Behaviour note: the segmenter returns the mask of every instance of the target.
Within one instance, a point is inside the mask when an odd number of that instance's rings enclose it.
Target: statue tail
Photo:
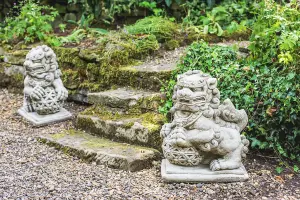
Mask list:
[[[250,143],[248,139],[245,139],[247,138],[243,135],[241,135],[241,141],[243,146],[242,149],[242,154],[241,154],[243,159],[244,158],[246,157],[246,153],[249,151],[248,147]]]

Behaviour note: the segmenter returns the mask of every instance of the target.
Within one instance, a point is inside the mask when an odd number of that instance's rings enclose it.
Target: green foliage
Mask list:
[[[62,43],[80,43],[83,39],[88,38],[98,37],[104,35],[105,35],[109,32],[107,30],[99,28],[91,28],[90,26],[94,19],[94,16],[92,15],[87,16],[87,17],[84,15],[82,15],[80,20],[78,22],[70,21],[68,22],[75,24],[79,26],[74,30],[72,32],[70,35],[64,37],[60,37],[59,40]]]
[[[183,21],[185,25],[192,26],[198,26],[198,29],[202,29],[205,34],[215,34],[219,36],[223,35],[224,30],[228,30],[228,33],[231,34],[235,32],[245,32],[252,22],[253,21],[248,19],[253,17],[253,11],[257,9],[255,6],[255,2],[242,0],[240,1],[231,1],[233,0],[224,1],[219,5],[215,7],[208,6],[207,8],[204,2],[194,0],[192,1],[188,1],[183,5],[186,10],[187,14]]]
[[[139,2],[139,6],[143,8],[146,8],[154,13],[155,16],[159,16],[163,15],[164,11],[163,9],[159,8],[157,8],[157,4],[156,2],[152,2],[144,1],[140,3]]]
[[[221,99],[230,98],[237,108],[246,110],[249,118],[249,124],[245,130],[246,134],[252,143],[251,146],[262,149],[273,149],[281,155],[296,160],[300,161],[300,98],[300,74],[292,71],[286,71],[279,68],[258,62],[254,60],[237,60],[234,51],[228,47],[210,46],[207,43],[202,42],[192,44],[188,49],[185,56],[180,63],[177,70],[173,75],[173,78],[166,85],[163,89],[167,95],[167,101],[164,107],[160,108],[160,111],[166,113],[172,105],[172,89],[176,82],[176,75],[192,69],[197,69],[209,74],[218,79],[218,87],[221,92]]]
[[[279,175],[280,174],[283,172],[283,168],[279,166],[276,167],[276,171]]]
[[[159,41],[163,41],[171,39],[176,37],[179,33],[177,24],[165,18],[161,17],[151,16],[153,17],[147,17],[138,21],[133,25],[127,26],[125,28],[128,33],[136,35],[145,34],[151,34],[156,36],[156,37]]]
[[[278,65],[288,66],[290,70],[295,71],[299,73],[300,55],[300,8],[299,3],[295,0],[293,0],[288,4],[281,5],[276,3],[274,0],[266,0],[261,3],[261,8],[258,16],[253,28],[251,39],[252,42],[250,48],[252,55],[254,59],[258,59],[262,62]]]
[[[54,43],[55,38],[50,38],[49,34],[53,32],[51,24],[54,20],[58,13],[54,8],[47,6],[42,6],[32,0],[29,0],[19,6],[15,6],[15,9],[20,9],[19,15],[15,16],[7,17],[5,21],[5,27],[2,29],[0,31],[2,34],[0,36],[2,40],[7,41],[18,41],[24,39],[26,43],[31,43],[37,41],[49,41]]]
[[[96,20],[97,21],[101,21],[105,23],[110,24],[114,21],[116,16],[123,14],[126,14],[137,15],[137,14],[141,8],[145,8],[151,12],[156,16],[160,16],[164,14],[165,11],[161,8],[157,8],[157,4],[162,2],[161,1],[145,0],[107,0],[103,1],[97,0],[82,0],[82,7],[83,15],[87,16],[90,15],[94,15]],[[68,0],[68,3],[77,3],[80,1],[78,0]],[[169,0],[166,0],[165,3],[170,6],[171,5],[168,4],[173,2]],[[145,15],[147,14],[146,12]]]

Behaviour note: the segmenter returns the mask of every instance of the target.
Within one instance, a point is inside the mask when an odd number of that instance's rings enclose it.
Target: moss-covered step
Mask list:
[[[16,65],[20,65],[22,66],[25,60],[25,58],[27,54],[30,51],[28,50],[18,50],[8,53],[4,53],[4,61],[10,64]]]
[[[86,110],[81,114],[78,115],[76,123],[76,128],[83,130],[92,134],[118,141],[126,142],[132,144],[136,144],[145,146],[155,148],[160,150],[161,146],[161,140],[159,132],[166,119],[163,115],[157,113],[151,112],[146,113],[142,114],[121,114],[117,112],[113,113],[113,112],[107,110],[103,107],[94,107]]]
[[[131,86],[135,88],[147,89],[149,90],[158,91],[162,88],[162,83],[165,83],[165,81],[169,80],[172,74],[172,73],[176,68],[176,63],[172,63],[168,64],[161,64],[149,66],[150,65],[143,65],[127,67],[123,67],[119,69],[118,74],[117,83],[115,84],[122,86]]]
[[[105,165],[111,168],[121,169],[128,171],[136,171],[151,167],[152,161],[160,159],[160,154],[157,150],[128,144],[115,142],[105,139],[96,137],[80,131],[72,130],[71,130],[56,134],[46,135],[39,136],[39,140],[49,145],[61,150],[66,153],[73,156],[77,156],[82,159],[91,162],[95,162],[98,164]]]
[[[25,72],[24,68],[21,66],[16,65],[12,65],[8,63],[0,62],[0,88],[4,87],[5,88],[13,89],[21,92],[23,88],[23,79]]]
[[[119,108],[125,110],[132,110],[136,112],[151,111],[157,111],[162,100],[163,96],[161,93],[141,90],[132,89],[132,88],[125,87],[123,88],[119,88],[114,90],[110,90],[102,92],[94,93],[88,93],[88,103],[96,105],[106,106],[114,108]]]

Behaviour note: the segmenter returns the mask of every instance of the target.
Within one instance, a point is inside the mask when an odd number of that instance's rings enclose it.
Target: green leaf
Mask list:
[[[169,7],[171,6],[172,2],[172,0],[165,0],[166,5]]]
[[[294,165],[293,169],[297,174],[299,171],[299,167],[296,165]]]
[[[281,172],[282,174],[283,168],[278,166],[277,168],[276,166],[276,171],[279,175]]]

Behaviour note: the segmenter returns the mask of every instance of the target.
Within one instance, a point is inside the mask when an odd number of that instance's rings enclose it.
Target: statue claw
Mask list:
[[[215,159],[217,160],[213,160],[210,164],[210,169],[213,171],[217,171],[221,169],[220,159]]]

